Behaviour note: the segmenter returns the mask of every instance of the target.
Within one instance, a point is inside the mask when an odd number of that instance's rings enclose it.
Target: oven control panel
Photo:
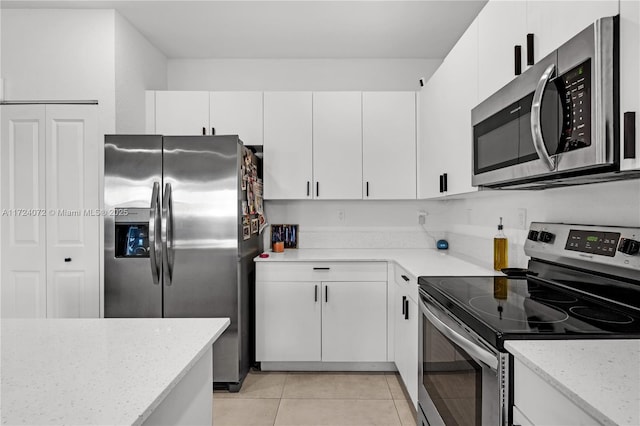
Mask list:
[[[553,262],[570,264],[592,270],[599,270],[603,272],[619,275],[621,271],[636,280],[640,273],[640,228],[585,225],[552,223],[532,222],[525,243],[525,253],[530,257]]]

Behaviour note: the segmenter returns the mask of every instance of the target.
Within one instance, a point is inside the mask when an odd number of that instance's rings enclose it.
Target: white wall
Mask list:
[[[116,132],[133,134],[145,132],[145,90],[167,90],[167,59],[163,53],[154,46],[123,17],[116,11],[115,18],[115,48]]]
[[[2,38],[1,43],[2,65],[1,74],[5,81],[5,100],[99,100],[100,132],[113,133],[115,129],[115,115],[114,10],[67,10],[3,9],[2,14]]]
[[[169,59],[168,72],[168,84],[170,90],[242,90],[269,91],[290,90],[294,91],[353,90],[419,90],[419,78],[429,78],[442,61],[425,59],[226,59]]]
[[[492,267],[493,236],[497,233],[497,226],[500,216],[502,216],[510,247],[509,253],[510,267],[525,267],[528,259],[524,255],[523,247],[529,224],[533,221],[560,222],[569,223],[640,227],[640,179],[534,191],[486,191],[465,199],[443,201],[445,208],[430,217],[435,228],[446,231],[451,251],[473,257],[487,266]],[[524,227],[519,220],[523,212],[526,216]]]

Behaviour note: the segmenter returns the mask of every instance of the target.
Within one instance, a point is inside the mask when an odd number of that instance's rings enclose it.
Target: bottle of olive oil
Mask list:
[[[498,226],[498,232],[494,238],[494,269],[498,271],[504,268],[508,268],[508,241],[506,236],[503,230],[502,217],[500,217],[500,222]]]

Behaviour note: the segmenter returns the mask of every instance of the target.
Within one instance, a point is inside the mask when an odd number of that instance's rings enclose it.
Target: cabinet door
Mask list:
[[[256,333],[256,361],[321,361],[321,323],[320,282],[268,282],[256,281],[256,298],[255,319]]]
[[[418,198],[422,199],[443,196],[439,189],[439,176],[444,173],[443,164],[444,159],[447,154],[446,146],[438,142],[442,134],[446,132],[447,125],[443,120],[439,107],[446,90],[445,83],[446,76],[438,70],[427,82],[418,95]]]
[[[374,362],[387,360],[387,338],[386,334],[387,308],[386,294],[387,290],[387,282],[323,282],[322,287],[322,361],[352,362]]]
[[[67,105],[46,105],[46,204],[49,212],[55,211],[56,215],[48,214],[46,220],[47,250],[47,317],[99,317],[99,225],[100,221],[99,208],[99,174],[102,152],[97,132],[97,109],[93,106]]]
[[[362,97],[363,161],[363,191],[365,199],[416,199],[416,109],[415,92],[363,92]]]
[[[413,404],[417,407],[418,377],[418,305],[403,292],[397,290],[396,297],[395,328],[396,340],[394,350],[394,356],[399,373],[411,398]]]
[[[635,158],[624,158],[624,148],[621,149],[621,170],[634,170],[640,168],[640,82],[638,78],[640,74],[640,3],[636,0],[620,0],[620,7],[620,121],[621,125],[620,136],[621,143],[625,143],[624,134],[624,112],[635,112],[635,127],[636,131],[635,152]]]
[[[362,105],[360,92],[314,92],[313,97],[313,169],[315,185],[314,192],[316,199],[362,199]]]
[[[530,0],[526,2],[527,8],[527,33],[534,33],[534,58],[536,62],[543,58],[599,18],[609,16],[613,16],[619,13],[619,0],[598,0],[583,2],[579,2],[568,0],[554,0],[546,1]]]
[[[156,91],[156,110],[155,133],[168,136],[183,135],[197,135],[210,134],[211,130],[209,124],[209,92],[203,91]]]
[[[45,107],[41,105],[30,105],[26,106],[1,106],[0,168],[1,172],[1,243],[2,317],[42,318],[46,316],[46,240],[45,223],[46,219],[45,174]]]
[[[521,1],[489,1],[478,16],[478,87],[479,101],[482,101],[512,80],[515,76],[514,45],[522,46],[521,69],[525,70],[526,58],[526,3]]]
[[[210,127],[215,129],[214,135],[238,135],[245,145],[263,145],[263,92],[210,92]]]
[[[265,92],[264,97],[264,140],[263,153],[264,199],[308,199],[312,198],[312,126],[312,92]]]

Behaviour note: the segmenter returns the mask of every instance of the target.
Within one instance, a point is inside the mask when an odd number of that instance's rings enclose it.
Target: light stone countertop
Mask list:
[[[517,358],[593,417],[603,424],[610,425],[640,425],[640,340],[555,340],[511,341],[505,342],[505,348]]]
[[[415,277],[424,276],[474,276],[503,275],[501,273],[474,263],[470,260],[450,254],[446,251],[441,251],[434,249],[285,249],[284,253],[264,252],[270,255],[266,258],[255,257],[254,261],[259,262],[346,261],[394,261]]]
[[[1,320],[1,348],[2,424],[55,425],[140,425],[202,356],[229,325],[228,318],[192,319],[55,319]]]

